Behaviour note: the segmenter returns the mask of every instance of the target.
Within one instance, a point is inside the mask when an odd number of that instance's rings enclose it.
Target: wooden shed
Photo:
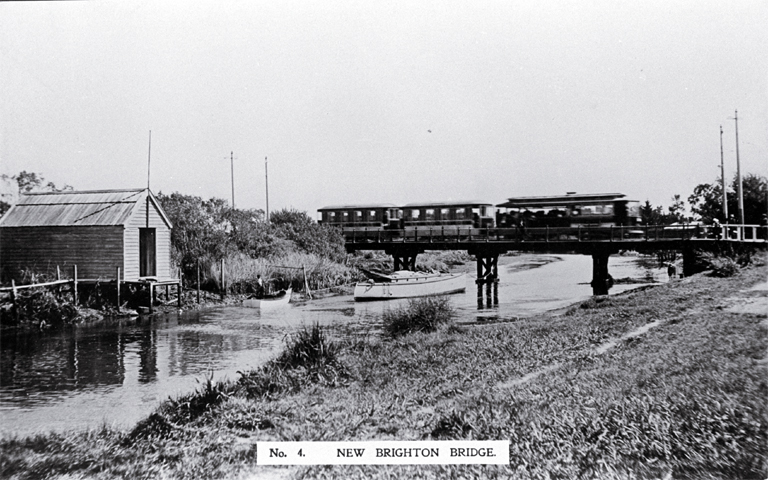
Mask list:
[[[74,191],[22,195],[17,203],[0,220],[0,275],[3,281],[19,278],[22,269],[28,269],[40,272],[55,272],[57,266],[67,274],[76,264],[79,279],[114,280],[119,266],[123,281],[135,281],[143,278],[168,279],[172,277],[170,235],[172,226],[156,198],[149,189],[131,189],[126,190]]]

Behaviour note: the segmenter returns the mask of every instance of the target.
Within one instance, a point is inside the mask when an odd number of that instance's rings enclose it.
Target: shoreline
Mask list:
[[[751,476],[764,479],[768,470],[765,369],[768,326],[764,310],[738,311],[738,305],[766,305],[764,255],[761,265],[744,269],[732,278],[713,278],[700,274],[667,284],[654,285],[573,305],[557,316],[539,315],[514,322],[426,334],[413,334],[395,341],[377,337],[343,345],[340,359],[347,374],[331,382],[303,380],[288,392],[256,398],[229,394],[210,404],[199,416],[183,420],[169,402],[130,432],[110,430],[41,436],[45,449],[33,454],[23,439],[0,439],[2,460],[7,478],[22,478],[33,464],[38,473],[67,461],[59,474],[84,475],[99,462],[100,478],[148,475],[168,450],[179,452],[172,460],[166,455],[161,468],[170,479],[197,473],[202,478],[262,478],[261,474],[332,478],[446,477],[536,478],[553,473],[563,477],[606,475],[616,478],[677,478],[681,476],[717,479]],[[411,440],[420,439],[509,439],[511,465],[507,467],[445,466],[425,467],[321,466],[273,468],[255,466],[255,442],[270,440]],[[715,441],[727,433],[731,439],[726,445]],[[204,392],[183,396],[191,401]],[[628,441],[627,431],[638,436]],[[126,451],[116,455],[115,445]]]

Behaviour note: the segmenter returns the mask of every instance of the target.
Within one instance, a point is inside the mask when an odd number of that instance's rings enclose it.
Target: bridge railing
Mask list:
[[[616,226],[603,227],[595,226],[512,228],[474,228],[470,226],[453,225],[439,226],[422,226],[400,230],[373,228],[355,229],[344,233],[347,243],[432,243],[491,242],[543,242],[547,243],[566,242],[624,242],[710,239],[749,242],[765,242],[768,237],[768,226],[754,225],[725,225],[721,226],[684,224],[682,225]]]

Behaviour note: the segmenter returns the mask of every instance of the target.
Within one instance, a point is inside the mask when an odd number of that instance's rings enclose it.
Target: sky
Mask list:
[[[697,184],[714,182],[720,175],[720,125],[727,179],[736,174],[735,113],[738,109],[738,147],[742,173],[768,173],[768,1],[702,1],[390,0],[386,1],[103,1],[0,2],[0,174],[12,175],[25,170],[79,190],[150,187],[153,191],[232,199],[232,177],[236,207],[264,209],[268,191],[269,209],[294,208],[316,217],[316,209],[327,205],[384,202],[396,203],[479,199],[497,204],[516,196],[619,192],[633,199],[667,207],[676,193],[687,199]]]

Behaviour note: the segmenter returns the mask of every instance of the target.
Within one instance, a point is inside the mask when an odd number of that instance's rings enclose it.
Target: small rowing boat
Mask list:
[[[258,308],[262,310],[267,310],[282,306],[288,305],[291,299],[292,289],[288,288],[287,290],[282,290],[273,294],[268,294],[261,298],[250,298],[243,301],[243,307]]]
[[[391,274],[379,274],[365,282],[357,283],[354,290],[354,300],[359,301],[394,299],[463,292],[466,290],[466,274],[434,273],[426,273],[406,271],[397,271]]]

